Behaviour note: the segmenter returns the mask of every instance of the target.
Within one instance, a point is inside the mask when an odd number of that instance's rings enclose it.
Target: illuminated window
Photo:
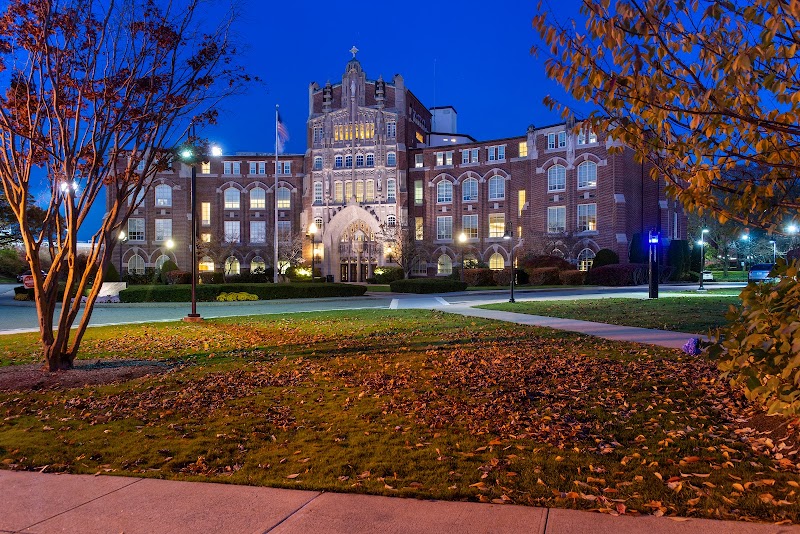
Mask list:
[[[266,271],[266,262],[261,256],[256,256],[251,259],[250,268],[251,272],[257,271],[257,270],[261,272]]]
[[[365,197],[365,201],[369,203],[374,202],[375,196],[374,180],[370,179],[371,180],[366,180],[365,185],[365,191],[364,195]]]
[[[419,206],[423,204],[423,180],[414,180],[414,199],[415,205]]]
[[[505,214],[489,214],[489,238],[502,238],[505,234]]]
[[[446,276],[452,274],[452,259],[448,255],[444,254],[439,257],[437,264],[437,275]]]
[[[562,233],[566,231],[566,206],[557,206],[555,207],[548,207],[547,214],[547,233]]]
[[[452,240],[452,216],[438,216],[437,219],[437,240]]]
[[[424,240],[424,219],[421,217],[415,217],[415,240],[420,241]]]
[[[519,143],[519,157],[523,158],[528,156],[528,150],[527,141],[524,141]]]
[[[597,181],[597,165],[591,161],[585,161],[578,166],[578,188],[592,188],[596,187]]]
[[[518,189],[518,214],[521,218],[526,201],[526,192],[524,189],[520,189],[519,191]]]
[[[278,209],[289,209],[291,205],[291,193],[289,189],[285,187],[279,187],[277,194],[277,205]]]
[[[145,264],[144,260],[140,255],[134,254],[128,261],[127,265],[127,269],[128,273],[141,274],[145,274]]]
[[[478,198],[478,180],[474,178],[469,178],[464,181],[462,187],[462,200],[466,202],[472,201],[476,201]]]
[[[415,154],[415,168],[422,168],[424,165],[423,154]]]
[[[591,249],[585,247],[579,254],[577,258],[577,262],[578,270],[585,271],[589,270],[591,268],[595,254]]]
[[[350,180],[345,183],[345,198],[348,203],[352,197],[353,199],[353,184]]]
[[[201,165],[201,171],[200,169],[201,174],[210,174],[211,172],[211,166],[210,162],[202,162]]]
[[[170,207],[172,204],[172,188],[168,185],[162,184],[155,187],[155,206],[160,207]]]
[[[334,201],[338,203],[342,203],[343,201],[343,186],[342,182],[337,181],[334,185]]]
[[[240,209],[240,194],[239,190],[233,187],[230,187],[224,190],[224,205],[225,209]]]
[[[462,215],[462,230],[468,239],[474,239],[478,238],[478,215],[474,214],[475,215]]]
[[[210,243],[212,238],[212,234],[210,233],[201,233],[200,236],[201,241],[206,243]]]
[[[451,182],[447,180],[441,180],[437,185],[437,203],[445,203],[452,202],[452,196],[453,188]]]
[[[226,259],[225,264],[225,275],[236,275],[240,274],[240,263],[238,259],[232,256],[231,256]]]
[[[355,187],[356,195],[356,201],[360,203],[364,201],[364,182],[360,180],[356,182],[356,189]]]
[[[211,204],[208,202],[201,202],[201,224],[204,226],[210,226],[211,222]]]
[[[263,188],[259,187],[254,187],[250,192],[250,209],[266,209],[266,192]]]
[[[424,142],[424,138],[421,132],[416,132],[415,135],[416,140],[420,143],[422,143]]]
[[[489,263],[489,268],[493,270],[503,270],[505,266],[505,261],[503,257],[500,253],[495,252],[490,256]]]
[[[501,200],[505,198],[505,179],[500,176],[495,176],[489,179],[489,200]]]
[[[597,227],[597,223],[596,204],[578,204],[578,211],[577,232],[592,231],[596,231]]]
[[[548,170],[548,192],[563,191],[565,190],[565,184],[566,168],[560,165],[553,165]]]
[[[215,269],[215,264],[212,258],[208,256],[204,256],[199,263],[199,271],[204,272],[213,272]]]

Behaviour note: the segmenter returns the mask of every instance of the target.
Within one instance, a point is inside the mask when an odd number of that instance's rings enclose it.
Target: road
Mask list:
[[[432,295],[373,293],[363,297],[262,301],[234,303],[200,302],[197,307],[201,317],[208,318],[323,311],[367,309],[445,309],[450,305],[465,304],[473,306],[508,301],[508,291],[482,291]],[[97,304],[92,312],[91,326],[101,326],[179,320],[186,316],[190,307],[189,303],[143,303],[139,304]],[[535,300],[565,300],[614,297],[647,298],[649,289],[645,286],[618,288],[602,288],[592,287],[556,289],[525,289],[515,291],[516,301]],[[17,302],[13,300],[13,285],[0,285],[0,334],[38,331],[35,306],[29,302]],[[696,289],[696,285],[661,285],[660,295],[692,295],[686,291]],[[730,287],[743,287],[745,284],[717,284],[706,284],[709,288]]]

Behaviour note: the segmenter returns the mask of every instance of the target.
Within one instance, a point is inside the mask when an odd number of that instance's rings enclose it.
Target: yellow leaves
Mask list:
[[[732,486],[733,489],[741,493],[744,493],[745,489],[743,485],[739,483],[733,483]]]

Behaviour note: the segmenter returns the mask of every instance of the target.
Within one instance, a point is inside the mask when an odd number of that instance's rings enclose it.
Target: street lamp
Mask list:
[[[745,271],[749,271],[748,270],[750,251],[750,235],[748,234],[743,234],[740,239],[745,242],[747,247],[746,249],[744,265]]]
[[[122,261],[123,253],[121,244],[127,243],[128,237],[124,231],[120,231],[118,236],[119,258],[119,273],[121,277],[123,271]]]
[[[768,242],[772,244],[773,252],[773,262],[771,263],[775,263],[776,261],[776,242],[775,240],[771,240]]]
[[[315,262],[315,235],[318,229],[314,221],[312,221],[310,225],[308,230],[311,241],[312,247],[311,254],[312,258],[311,281],[314,282]]]
[[[460,244],[461,250],[461,260],[460,275],[461,273],[460,279],[462,283],[464,280],[464,249],[467,238],[466,234],[462,231],[458,236],[458,240]]]
[[[700,279],[700,283],[698,291],[706,291],[704,287],[704,283],[705,251],[705,234],[709,232],[709,229],[702,229],[701,234],[701,238],[699,242],[698,242],[701,246],[701,260]]]
[[[511,277],[510,290],[510,297],[509,302],[514,304],[515,300],[514,296],[515,280],[514,250],[513,235],[513,228],[509,228],[504,235],[503,239],[511,241],[510,246]]]

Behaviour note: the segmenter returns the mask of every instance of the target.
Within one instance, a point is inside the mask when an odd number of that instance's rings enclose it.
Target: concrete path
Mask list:
[[[106,476],[45,474],[25,472],[0,471],[0,532],[51,533],[57,532],[94,533],[256,533],[305,534],[438,533],[623,534],[632,533],[667,534],[798,534],[800,527],[684,518],[618,517],[589,512],[504,505],[393,498],[352,494],[342,494],[257,487]]]

